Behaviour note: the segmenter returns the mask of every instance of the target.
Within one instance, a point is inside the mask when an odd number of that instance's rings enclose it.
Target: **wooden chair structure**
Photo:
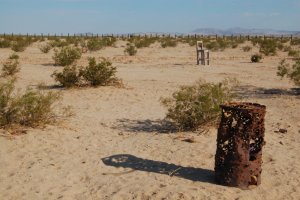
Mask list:
[[[201,61],[201,65],[205,65],[207,63],[208,66],[209,64],[209,58],[210,60],[209,50],[204,49],[203,42],[201,41],[197,41],[196,49],[197,55],[197,65],[199,65]]]

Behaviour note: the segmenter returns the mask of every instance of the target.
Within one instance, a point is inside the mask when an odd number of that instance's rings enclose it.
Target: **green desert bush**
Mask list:
[[[245,46],[243,47],[242,48],[244,52],[248,52],[253,48],[249,46]]]
[[[39,48],[42,53],[47,53],[51,50],[52,46],[49,44],[43,44],[45,45],[41,45]]]
[[[55,62],[55,65],[65,66],[73,64],[75,61],[81,58],[81,53],[80,49],[68,46],[64,47],[63,46],[60,50],[54,49],[54,54],[53,58]]]
[[[130,56],[133,56],[137,54],[137,50],[134,44],[131,43],[127,43],[127,45],[124,51],[124,53]]]
[[[262,60],[262,55],[258,54],[255,54],[251,56],[251,62],[254,63],[260,62],[261,58]]]
[[[268,40],[264,40],[260,42],[260,53],[262,53],[267,56],[271,55],[272,56],[276,55],[277,44],[275,40],[269,39]]]
[[[2,69],[2,73],[1,76],[5,77],[9,76],[13,76],[14,75],[20,71],[19,63],[18,58],[20,57],[16,54],[12,54],[6,61],[3,65]]]
[[[277,75],[283,78],[286,77],[293,81],[295,85],[300,86],[300,60],[297,60],[292,66],[283,59],[284,60],[281,60],[278,66],[278,68]]]
[[[80,74],[86,82],[93,86],[106,85],[110,84],[116,81],[117,81],[117,79],[115,75],[116,73],[116,67],[113,67],[111,62],[107,61],[109,60],[104,60],[99,63],[96,63],[96,59],[93,57],[91,58],[89,58],[89,65],[83,69],[80,70]]]
[[[7,81],[0,83],[0,127],[3,128],[13,125],[20,125],[33,127],[49,123],[55,118],[54,109],[54,105],[59,99],[59,94],[51,92],[45,93],[39,91],[35,91],[27,89],[24,94],[16,94],[15,89],[15,79]]]
[[[79,72],[79,71],[76,66],[65,66],[62,72],[58,72],[56,71],[50,76],[54,77],[55,81],[59,82],[63,87],[67,87],[68,88],[78,86],[80,83],[81,76]]]
[[[195,130],[204,126],[208,124],[213,124],[219,119],[221,110],[220,105],[232,99],[233,95],[231,88],[232,81],[226,80],[220,83],[216,84],[212,83],[208,83],[200,79],[196,84],[189,86],[181,86],[179,90],[173,93],[172,98],[163,98],[161,101],[164,106],[168,109],[167,113],[166,118],[174,122],[179,130]]]

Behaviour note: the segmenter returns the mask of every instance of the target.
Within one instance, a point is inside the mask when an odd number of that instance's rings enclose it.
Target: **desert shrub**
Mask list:
[[[69,87],[79,86],[77,85],[80,83],[80,79],[81,75],[80,75],[79,71],[76,66],[65,66],[62,72],[58,72],[56,71],[50,76],[54,77],[55,81],[59,82],[62,86],[70,88]]]
[[[52,47],[64,47],[69,45],[70,44],[66,41],[58,38],[55,38],[49,42],[49,45]]]
[[[300,45],[300,38],[293,38],[293,39],[290,44],[294,46],[295,45]]]
[[[261,58],[262,60],[262,55],[258,54],[255,54],[251,56],[251,62],[254,63],[260,62]]]
[[[83,69],[80,70],[80,74],[84,79],[86,81],[92,86],[107,85],[117,80],[115,76],[116,72],[116,67],[113,67],[111,62],[104,60],[99,63],[96,63],[96,59],[93,57],[94,58],[89,58],[89,65]]]
[[[291,49],[290,51],[289,49],[288,56],[295,57],[299,57],[300,55],[300,51],[294,50]]]
[[[277,47],[281,52],[284,48],[284,45],[281,43],[277,43]]]
[[[300,60],[296,61],[292,66],[292,67],[285,61],[287,60],[281,60],[281,61],[278,66],[277,75],[283,78],[284,77],[286,77],[293,81],[295,85],[300,86]]]
[[[238,47],[238,43],[235,43],[235,42],[231,44],[232,49],[233,48],[237,48]]]
[[[197,83],[191,86],[181,86],[179,90],[173,93],[172,98],[165,98],[161,100],[162,103],[168,110],[166,118],[174,122],[180,130],[195,130],[207,124],[212,124],[216,122],[219,118],[221,110],[219,105],[231,100],[233,96],[231,90],[230,81],[226,80],[220,83],[216,84],[212,83],[208,83],[200,79]]]
[[[88,50],[91,51],[96,51],[100,50],[105,47],[105,45],[102,41],[102,40],[97,39],[93,38],[93,39],[88,40],[87,45]]]
[[[16,52],[21,52],[25,51],[25,50],[28,45],[29,44],[25,41],[21,40],[20,41],[16,41],[12,42],[11,49]]]
[[[243,47],[242,48],[244,52],[248,52],[253,48],[249,46],[245,46]]]
[[[8,40],[5,39],[1,40],[0,38],[0,48],[9,48],[11,46],[11,42]]]
[[[21,125],[33,127],[49,123],[55,116],[53,109],[54,104],[60,99],[58,93],[48,92],[50,93],[44,93],[40,91],[35,91],[27,89],[25,93],[21,95],[18,95],[14,92],[15,88],[15,80],[8,80],[10,81],[0,82],[0,127],[3,128],[16,124]]]
[[[292,47],[290,46],[284,46],[283,49],[284,52],[288,52],[292,50]]]
[[[153,38],[147,37],[142,38],[138,37],[133,37],[129,39],[129,42],[134,44],[136,48],[144,48],[148,47],[152,44],[156,42],[157,38],[151,37]]]
[[[124,53],[130,56],[133,56],[137,54],[137,50],[134,44],[131,43],[127,43],[127,45],[124,51]]]
[[[10,59],[19,59],[19,55],[15,53],[14,53],[10,55],[9,58]]]
[[[4,77],[8,76],[12,76],[19,72],[20,70],[18,58],[20,57],[16,54],[12,54],[3,65],[2,70],[2,74],[0,74]]]
[[[176,47],[177,45],[177,40],[172,38],[163,38],[160,40],[161,46],[162,48],[171,47]]]
[[[55,62],[55,65],[58,65],[65,66],[73,64],[75,61],[81,58],[81,53],[80,49],[68,46],[64,47],[63,47],[59,50],[55,49],[53,58]]]
[[[112,37],[105,37],[100,39],[96,38],[93,38],[89,40],[88,39],[87,46],[88,50],[93,51],[101,50],[102,49],[109,46],[113,46],[116,41],[116,39]]]
[[[19,98],[18,99],[17,103],[18,111],[18,116],[17,114],[18,123],[24,126],[28,126],[33,127],[49,123],[50,122],[55,118],[55,114],[53,110],[53,105],[60,99],[60,95],[59,94],[54,92],[50,92],[44,93],[40,91],[34,91],[29,89]]]
[[[49,44],[45,44],[39,47],[39,48],[41,52],[46,53],[47,53],[51,50],[52,46]]]
[[[276,53],[277,44],[275,40],[264,40],[260,42],[260,53],[262,53],[267,56],[272,55],[272,56],[277,54]]]

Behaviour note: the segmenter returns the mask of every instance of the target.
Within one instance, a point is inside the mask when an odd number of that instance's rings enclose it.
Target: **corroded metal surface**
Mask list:
[[[266,107],[262,105],[250,103],[228,103],[230,104],[221,105],[222,111],[222,116],[218,131],[217,142],[217,149],[215,159],[215,174],[216,182],[223,185],[231,186],[235,186],[246,190],[251,185],[259,185],[261,181],[262,148],[264,144],[264,118],[266,111]]]

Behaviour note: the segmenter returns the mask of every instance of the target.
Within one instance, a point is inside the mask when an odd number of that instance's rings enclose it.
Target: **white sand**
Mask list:
[[[29,129],[27,134],[9,138],[0,136],[0,199],[87,199],[218,199],[300,199],[300,112],[299,95],[285,93],[281,94],[270,94],[270,89],[287,90],[296,86],[286,80],[281,80],[276,75],[277,66],[281,58],[288,56],[282,52],[277,56],[264,58],[262,63],[253,64],[249,62],[251,54],[259,50],[255,49],[246,53],[240,48],[211,53],[211,66],[195,66],[195,48],[187,45],[164,49],[155,44],[152,48],[141,49],[135,57],[124,56],[123,42],[119,42],[116,48],[107,48],[98,52],[84,54],[79,64],[86,64],[89,56],[109,58],[118,69],[118,76],[123,79],[126,88],[105,87],[63,90],[63,105],[71,105],[76,115],[59,125],[52,125],[42,129]],[[160,123],[164,118],[166,110],[159,102],[160,97],[168,97],[181,85],[190,84],[201,78],[210,81],[217,82],[227,77],[236,77],[243,88],[244,101],[257,102],[267,106],[267,114],[265,119],[266,135],[265,139],[267,143],[263,150],[262,185],[252,190],[242,190],[235,188],[221,186],[214,183],[214,158],[216,147],[216,128],[211,128],[207,134],[191,133],[163,133],[166,128]],[[17,87],[24,88],[42,81],[49,85],[55,83],[50,76],[54,70],[62,68],[51,66],[53,62],[52,58],[53,52],[46,54],[39,52],[38,44],[34,44],[20,54],[21,70]],[[2,62],[13,52],[8,49],[0,49],[0,61]],[[128,163],[113,163],[119,167],[112,166],[111,161],[123,158],[129,158]],[[280,128],[288,129],[286,134],[274,133]],[[183,138],[194,138],[195,143],[183,142]],[[104,159],[114,155],[114,160]],[[171,176],[174,169],[179,169]],[[128,154],[123,157],[118,154]]]

